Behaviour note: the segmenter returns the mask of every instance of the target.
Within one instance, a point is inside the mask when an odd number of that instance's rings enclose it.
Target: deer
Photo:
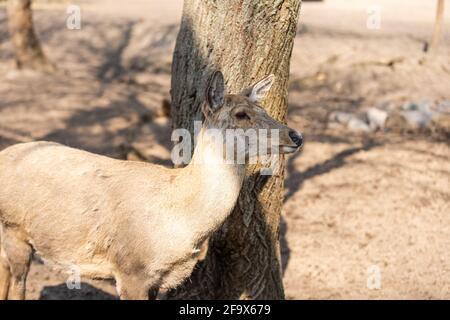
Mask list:
[[[93,279],[110,279],[114,281],[119,298],[138,300],[156,299],[159,291],[175,288],[191,275],[198,258],[202,244],[223,224],[235,205],[243,183],[248,157],[244,163],[224,161],[223,152],[219,152],[220,143],[213,142],[208,129],[215,129],[223,132],[229,128],[279,130],[278,142],[271,141],[270,149],[285,154],[296,152],[304,144],[301,134],[269,116],[261,104],[274,82],[274,76],[269,76],[237,94],[227,94],[223,73],[216,71],[209,80],[201,110],[204,118],[190,162],[185,167],[169,168],[145,162],[119,160],[62,145],[54,142],[41,141],[16,144],[0,151],[0,299],[25,300],[27,276],[33,256],[64,270],[71,270],[75,265],[81,276]],[[249,153],[246,146],[240,152]]]

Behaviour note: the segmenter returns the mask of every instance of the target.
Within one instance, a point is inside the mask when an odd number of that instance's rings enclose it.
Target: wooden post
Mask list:
[[[432,51],[436,51],[440,41],[442,30],[443,21],[444,15],[444,0],[438,0],[437,4],[436,19],[431,43],[431,47]]]

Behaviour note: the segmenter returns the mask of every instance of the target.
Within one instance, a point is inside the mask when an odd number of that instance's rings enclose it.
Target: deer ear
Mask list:
[[[247,96],[252,102],[260,102],[265,98],[271,87],[275,79],[275,77],[273,74],[268,76],[262,80],[251,86],[245,89],[241,92],[241,95]]]
[[[206,115],[214,112],[223,106],[225,98],[226,91],[223,74],[219,71],[215,71],[209,82],[206,94],[206,102],[204,111],[206,117]]]

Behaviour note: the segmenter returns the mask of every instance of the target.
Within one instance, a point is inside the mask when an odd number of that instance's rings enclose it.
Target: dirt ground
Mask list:
[[[336,110],[358,112],[368,107],[387,106],[399,109],[405,102],[425,100],[450,101],[450,32],[445,33],[439,52],[425,55],[423,49],[432,32],[435,10],[434,1],[411,0],[407,2],[396,0],[376,0],[381,10],[381,29],[366,28],[367,10],[374,2],[367,0],[327,0],[303,4],[292,61],[289,106],[289,124],[304,133],[306,141],[304,151],[288,159],[282,231],[282,249],[285,290],[287,299],[450,299],[450,157],[449,128],[445,123],[429,130],[408,130],[360,134],[328,123],[328,114]],[[4,8],[0,6],[0,149],[18,142],[37,140],[50,140],[124,159],[132,146],[153,162],[170,165],[170,120],[159,115],[163,101],[169,99],[171,59],[183,1],[132,0],[125,6],[114,0],[82,1],[82,30],[69,30],[65,27],[66,7],[56,4],[36,5],[35,25],[49,59],[57,63],[60,72],[47,76],[26,72],[12,71],[12,48],[8,41]],[[29,277],[27,299],[117,299],[111,283],[86,280],[80,290],[69,290],[66,285],[67,276],[34,261]],[[447,32],[450,13],[446,11]]]

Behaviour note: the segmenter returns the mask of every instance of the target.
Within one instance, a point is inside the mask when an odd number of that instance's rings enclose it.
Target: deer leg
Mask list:
[[[0,245],[0,300],[6,300],[8,297],[8,292],[10,281],[11,276],[9,264],[6,258],[6,256],[7,255],[3,254],[3,251]]]
[[[30,266],[32,254],[32,249],[29,244],[25,242],[23,238],[16,231],[5,228],[3,230],[2,245],[3,249],[2,253],[6,258],[9,264],[10,272],[8,299],[13,300],[24,300],[25,298],[26,279]]]
[[[121,300],[148,300],[150,293],[149,286],[146,285],[146,279],[142,279],[138,277],[127,275],[116,276],[116,288],[118,292],[119,296]]]

